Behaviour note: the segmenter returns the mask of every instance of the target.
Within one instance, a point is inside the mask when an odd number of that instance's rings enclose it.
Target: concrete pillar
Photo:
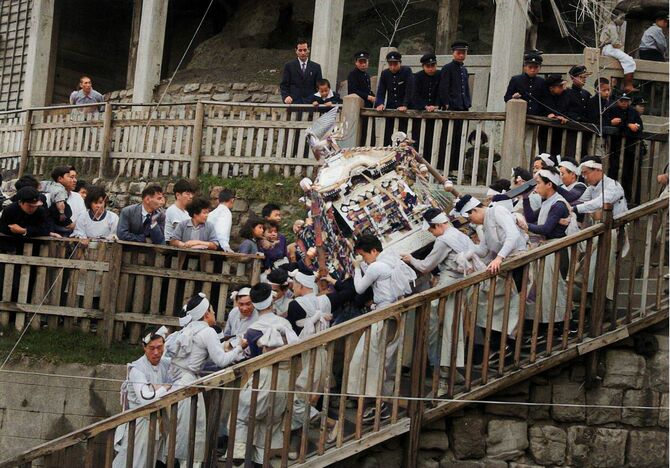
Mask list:
[[[339,142],[340,146],[344,148],[358,146],[361,139],[361,122],[360,111],[364,106],[364,102],[357,94],[349,94],[343,98],[343,106],[341,112],[341,121],[346,123],[345,137]]]
[[[436,43],[435,54],[450,54],[451,51],[450,46],[457,38],[459,14],[460,0],[439,0],[438,7],[437,25],[436,32]]]
[[[315,9],[312,36],[311,53],[311,60],[321,65],[323,77],[329,80],[334,89],[337,84],[337,78],[340,47],[344,5],[344,0],[315,0]]]
[[[52,43],[54,28],[54,14],[55,0],[33,0],[29,31],[27,64],[23,87],[23,94],[22,107],[24,108],[49,105],[51,101],[51,96],[48,92],[53,76],[50,76],[50,65],[52,54]]]
[[[139,39],[133,87],[133,103],[148,103],[153,101],[153,91],[160,81],[161,68],[167,16],[168,2],[163,0],[143,0],[142,5]]]
[[[525,137],[527,104],[524,100],[518,99],[511,99],[506,104],[505,108],[506,114],[503,138],[502,151],[502,156],[498,173],[502,175],[507,178],[515,166],[528,167],[525,148]]]
[[[497,112],[505,110],[505,103],[503,99],[509,80],[513,75],[521,73],[523,64],[523,58],[526,28],[527,8],[526,2],[515,0],[496,0],[495,5],[496,10],[495,17],[494,35],[491,59],[490,77],[487,110]]]

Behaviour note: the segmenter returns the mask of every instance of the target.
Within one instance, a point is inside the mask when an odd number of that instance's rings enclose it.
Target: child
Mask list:
[[[76,221],[74,231],[71,237],[77,237],[84,240],[83,242],[87,244],[89,239],[100,239],[113,240],[116,236],[117,227],[119,218],[115,213],[106,209],[107,196],[105,190],[99,186],[88,186],[88,192],[85,199],[86,211],[80,214]]]
[[[314,94],[312,101],[313,106],[324,106],[331,107],[334,105],[341,104],[342,102],[339,94],[332,91],[331,86],[329,80],[325,79],[322,79],[317,81],[318,92]]]
[[[287,263],[287,244],[285,236],[278,233],[279,225],[273,221],[267,221],[265,224],[264,235],[264,239],[260,244],[260,251],[265,255],[264,262],[264,268],[267,270],[278,267],[280,264]]]

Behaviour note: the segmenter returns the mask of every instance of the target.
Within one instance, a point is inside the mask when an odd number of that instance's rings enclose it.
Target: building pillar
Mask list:
[[[311,60],[321,65],[323,77],[329,80],[333,89],[336,90],[340,47],[344,5],[344,0],[316,0],[312,35],[311,54]]]
[[[517,0],[495,0],[495,20],[493,44],[491,58],[489,89],[487,104],[487,111],[498,112],[505,110],[504,96],[509,80],[513,75],[521,73],[523,64],[523,59],[526,29],[527,7],[526,2],[521,2]]]
[[[450,46],[457,38],[459,14],[460,0],[439,0],[436,33],[436,46],[435,53],[439,55],[448,55],[451,53]]]
[[[138,45],[133,87],[133,103],[149,103],[153,101],[153,91],[160,81],[161,68],[168,7],[168,2],[161,0],[143,0],[140,26],[139,41]]]
[[[33,0],[29,31],[27,61],[26,71],[23,86],[23,95],[22,108],[45,106],[51,103],[51,97],[49,93],[53,79],[51,63],[52,57],[56,55],[52,53],[52,46],[56,48],[56,44],[52,44],[54,29],[55,0]]]

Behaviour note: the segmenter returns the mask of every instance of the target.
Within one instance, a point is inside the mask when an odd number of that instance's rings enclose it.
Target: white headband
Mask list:
[[[297,270],[295,270],[289,274],[296,281],[306,288],[313,289],[315,285],[315,279],[314,275],[307,275]]]
[[[168,330],[165,326],[161,326],[159,329],[152,333],[148,333],[142,340],[143,345],[147,345],[151,340],[152,336],[159,336],[163,338],[165,341],[166,335],[167,337]]]
[[[235,291],[231,293],[230,298],[235,301],[238,297],[249,296],[250,294],[250,288],[246,287],[239,290],[240,291]]]
[[[430,220],[430,222],[426,221],[425,219],[423,220],[422,229],[423,231],[427,231],[433,223],[434,224],[443,224],[448,222],[448,218],[446,214],[442,212]]]
[[[187,310],[187,314],[191,317],[192,320],[196,321],[201,319],[208,311],[210,307],[210,304],[204,293],[197,294],[203,299],[197,306],[190,310]]]
[[[306,177],[302,179],[299,184],[303,191],[307,192],[307,191],[311,190],[311,188],[313,184],[312,180]]]
[[[547,166],[553,167],[556,165],[555,164],[548,153],[542,153],[537,156],[537,157],[541,159]]]
[[[491,197],[505,192],[499,192],[493,189],[489,188],[488,189],[486,193],[486,197]]]
[[[473,209],[481,205],[481,202],[477,199],[473,197],[461,208],[460,212],[456,212],[461,216],[466,218],[470,217],[469,216],[468,212]]]
[[[593,160],[589,160],[580,164],[580,170],[586,167],[587,168],[593,169],[602,170],[602,164],[597,162]]]
[[[267,298],[260,302],[254,302],[253,304],[256,310],[261,311],[268,309],[272,304],[273,302],[273,294],[271,293]]]
[[[184,315],[186,316],[180,317],[179,318],[179,326],[183,328],[184,327],[189,324],[192,320],[192,317],[188,314]]]
[[[557,187],[561,185],[560,176],[557,174],[548,170],[543,169],[538,172],[538,175],[547,179],[548,179]]]
[[[569,171],[579,176],[581,172],[580,168],[571,162],[566,160],[567,161],[562,161],[559,163],[559,167],[563,167],[567,169]]]

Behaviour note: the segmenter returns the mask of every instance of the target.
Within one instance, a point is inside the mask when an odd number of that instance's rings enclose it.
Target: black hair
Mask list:
[[[511,187],[511,181],[508,179],[499,179],[489,185],[489,188],[498,192],[509,191]]]
[[[237,286],[233,288],[233,292],[237,292],[245,288],[251,288],[251,285],[249,284],[240,284],[242,285],[237,285]]]
[[[160,327],[153,325],[145,328],[141,335],[142,337],[141,343],[144,346],[148,345],[148,343],[158,338],[162,338],[164,343],[165,342],[165,338],[161,335],[157,335],[156,333]],[[144,338],[148,335],[150,335],[149,341],[146,343],[144,343]]]
[[[83,188],[85,188],[87,190],[89,189],[87,181],[86,181],[82,179],[78,179],[76,183],[74,191],[77,192],[78,192]]]
[[[554,190],[558,190],[558,186],[553,182],[550,179],[538,174],[539,178],[546,184],[550,184],[553,186]],[[543,169],[554,174],[555,174],[560,177],[560,172],[554,167],[550,167]]]
[[[262,217],[266,218],[271,215],[272,211],[281,211],[281,207],[278,205],[273,203],[269,203],[264,206],[263,207],[261,213]]]
[[[608,84],[609,86],[610,82],[609,79],[608,79],[604,77],[600,77],[594,81],[594,87],[597,91],[598,90],[600,85],[603,84]]]
[[[250,297],[253,303],[259,303],[265,301],[272,293],[272,289],[270,285],[266,283],[258,283],[251,288],[250,293]]]
[[[186,305],[186,311],[189,311],[194,309],[206,298],[201,296],[198,294],[193,295],[188,301]]]
[[[272,283],[278,284],[283,286],[288,280],[288,272],[283,269],[278,268],[272,270],[267,276],[267,280]]]
[[[534,160],[535,161],[541,161],[542,163],[543,169],[546,169],[550,167],[546,163],[540,156],[536,156]],[[554,167],[558,165],[558,159],[557,157],[553,155],[549,155],[549,159],[554,163]]]
[[[431,221],[432,219],[444,212],[442,210],[437,208],[432,207],[430,208],[429,208],[424,212],[422,216],[425,221],[431,225],[431,227],[435,225]]]
[[[173,189],[173,194],[188,192],[194,193],[196,191],[194,186],[192,182],[188,180],[184,179],[180,179],[174,184]]]
[[[27,174],[21,177],[15,181],[14,186],[17,191],[24,187],[32,187],[38,189],[39,187],[39,181],[33,175]]]
[[[95,202],[101,198],[105,199],[107,195],[106,194],[105,190],[102,186],[96,185],[92,185],[87,188],[87,194],[85,200],[84,200],[86,208],[91,209],[91,205]]]
[[[295,43],[295,47],[297,50],[298,45],[303,44],[307,44],[308,48],[310,47],[310,44],[308,40],[304,38],[298,38]]]
[[[219,192],[218,198],[219,202],[227,202],[234,198],[235,198],[235,192],[229,189],[224,189]]]
[[[600,156],[594,155],[586,155],[588,156],[584,156],[581,160],[581,164],[582,163],[589,161],[593,161],[599,164],[602,164],[602,159]]]
[[[276,229],[278,232],[280,228],[279,222],[278,224],[276,221],[267,221],[266,219],[265,224],[265,229],[266,231],[272,228],[272,229]]]
[[[54,182],[57,182],[59,178],[60,178],[67,174],[72,170],[70,166],[58,166],[53,169],[51,173],[51,177]]]
[[[379,251],[377,252],[382,252],[383,250],[381,242],[376,236],[369,234],[364,234],[359,237],[356,241],[354,247],[354,251],[362,250],[363,252],[370,253],[373,249]]]
[[[241,228],[239,233],[241,238],[253,240],[253,234],[252,232],[255,227],[259,225],[265,225],[265,220],[263,219],[254,217],[249,219]]]
[[[527,182],[533,178],[533,174],[529,171],[528,170],[521,167],[515,167],[513,170],[513,179],[515,179],[519,177],[523,180]]]
[[[188,212],[189,216],[193,217],[194,215],[199,214],[205,209],[210,209],[210,205],[209,201],[203,198],[198,197],[193,199],[186,207],[186,211]]]
[[[461,197],[457,202],[454,207],[455,210],[460,213],[464,206],[473,198],[470,194],[466,194]]]
[[[480,131],[480,145],[486,145],[488,142],[488,137],[486,133],[482,131],[481,133]],[[476,140],[476,130],[470,133],[467,140],[469,144],[473,144]]]
[[[143,199],[148,196],[153,196],[157,194],[162,194],[163,190],[161,186],[157,184],[149,184],[142,190],[141,194],[141,198]]]
[[[316,83],[317,87],[323,86],[326,85],[330,88],[331,88],[331,85],[328,79],[319,79],[321,80],[317,80]]]
[[[279,266],[278,269],[285,270],[287,273],[295,270],[299,269],[299,264],[295,262],[288,262],[290,263],[286,263]]]

